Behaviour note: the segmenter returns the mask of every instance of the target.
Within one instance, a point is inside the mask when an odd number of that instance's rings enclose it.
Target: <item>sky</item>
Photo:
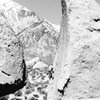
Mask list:
[[[100,5],[100,0],[96,0],[98,4],[99,3]]]

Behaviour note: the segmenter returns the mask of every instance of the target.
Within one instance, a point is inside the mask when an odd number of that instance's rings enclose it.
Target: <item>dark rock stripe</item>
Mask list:
[[[26,65],[24,59],[22,63],[23,69],[23,76],[21,81],[21,79],[15,80],[16,81],[12,84],[7,84],[9,83],[4,84],[0,84],[0,97],[13,93],[22,88],[26,85]]]

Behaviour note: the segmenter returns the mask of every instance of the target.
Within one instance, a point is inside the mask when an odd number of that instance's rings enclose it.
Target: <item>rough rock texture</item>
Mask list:
[[[62,14],[63,12],[62,17],[61,27],[59,40],[57,52],[55,57],[53,65],[54,67],[55,72],[54,73],[54,80],[51,81],[49,85],[48,100],[54,100],[58,99],[59,92],[58,94],[57,90],[58,92],[58,86],[60,90],[63,90],[63,85],[65,84],[66,80],[64,80],[64,77],[68,77],[66,76],[68,75],[64,76],[63,73],[64,70],[63,69],[65,65],[66,62],[65,61],[67,55],[67,51],[69,39],[69,35],[67,34],[68,28],[67,29],[68,25],[67,10],[66,4],[64,0],[62,0],[61,2],[62,10]],[[52,95],[57,94],[54,96]],[[60,80],[59,82],[57,81]]]
[[[0,96],[6,95],[10,93],[12,93],[23,87],[25,85],[26,77],[26,71],[25,71],[26,69],[23,52],[23,47],[19,39],[17,38],[12,30],[10,25],[4,16],[4,13],[0,13],[0,22],[1,20],[0,25],[1,26],[0,33]]]
[[[12,30],[16,37],[18,37],[22,43],[24,47],[24,52],[25,59],[26,61],[32,59],[34,57],[39,56],[40,58],[40,59],[49,64],[53,63],[53,59],[55,54],[58,38],[59,33],[52,25],[52,24],[45,20],[39,17],[32,11],[31,11],[24,7],[12,1],[6,3],[0,7],[1,9],[0,13],[1,12],[5,13],[4,14],[1,19],[5,17],[10,25]],[[2,30],[2,25],[1,28]]]
[[[0,86],[0,96],[3,96],[4,94],[1,94],[5,92],[2,92],[1,89],[6,91],[9,86],[9,93],[6,93],[5,94],[5,95],[11,93],[16,91],[13,89],[18,89],[23,87],[24,84],[25,86],[26,75],[28,74],[29,75],[31,73],[30,70],[32,71],[36,70],[31,68],[33,67],[32,66],[39,61],[39,62],[36,66],[35,64],[35,69],[38,65],[38,67],[41,73],[42,71],[42,69],[40,69],[42,66],[41,64],[45,64],[43,66],[44,66],[48,67],[43,69],[45,71],[45,70],[47,71],[42,74],[47,73],[48,73],[49,70],[48,65],[52,65],[55,55],[58,43],[59,31],[54,28],[52,24],[45,20],[39,17],[32,11],[30,11],[26,8],[12,1],[4,3],[2,5],[0,4],[0,47],[0,71],[1,69],[0,76],[0,84],[6,84],[2,86]],[[46,81],[46,87],[47,85],[48,81],[47,83]],[[17,84],[21,85],[19,87]],[[26,74],[26,70],[27,70],[27,74]],[[27,68],[24,67],[26,67],[27,64]],[[30,73],[28,73],[29,70]],[[38,80],[39,79],[35,80],[38,81]],[[41,83],[40,81],[39,85]],[[10,86],[8,85],[11,84]],[[16,85],[18,86],[17,88]],[[25,64],[26,61],[26,65]]]
[[[64,43],[66,44],[62,44],[65,49],[67,53],[66,55],[66,53],[59,57],[59,56],[61,53],[61,51],[57,55],[55,59],[55,64],[54,62],[55,68],[55,74],[54,81],[53,85],[51,88],[51,98],[47,100],[91,100],[95,100],[100,99],[100,16],[99,11],[100,13],[100,7],[95,0],[61,0],[62,2],[62,16],[66,16],[64,17],[62,17],[63,27],[61,30],[62,35],[61,37],[60,35],[60,39],[64,39],[59,41],[63,41],[65,39]],[[62,32],[65,32],[68,37],[68,41],[66,41],[66,37],[63,37],[64,35]],[[63,60],[61,59],[59,64],[58,59],[59,61],[60,57],[64,58]],[[61,49],[58,45],[58,53],[60,49],[61,50]],[[67,21],[66,23],[64,22],[63,21],[63,20]],[[59,45],[61,45],[61,42],[59,42]],[[61,67],[58,66],[61,65]],[[66,25],[66,30],[65,28]],[[67,47],[67,51],[66,49]]]

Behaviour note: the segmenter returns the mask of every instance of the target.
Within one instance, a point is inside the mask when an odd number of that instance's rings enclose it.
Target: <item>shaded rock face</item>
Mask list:
[[[62,11],[62,16],[66,16],[64,15],[67,14],[67,23],[63,22],[63,27],[61,30],[61,32],[65,30],[66,23],[67,25],[68,23],[66,34],[68,34],[69,35],[67,53],[66,57],[64,60],[64,64],[62,60],[62,63],[63,67],[59,70],[55,70],[55,72],[61,72],[61,74],[55,76],[60,77],[58,81],[56,81],[57,86],[54,95],[58,95],[58,97],[56,96],[57,97],[51,100],[59,100],[56,98],[60,98],[62,100],[86,100],[91,100],[95,98],[96,99],[100,97],[100,61],[99,63],[100,57],[100,34],[100,25],[99,27],[100,21],[100,13],[99,15],[100,9],[100,5],[97,4],[95,0],[62,0],[64,4],[62,6],[63,10]],[[63,8],[66,7],[65,9]]]

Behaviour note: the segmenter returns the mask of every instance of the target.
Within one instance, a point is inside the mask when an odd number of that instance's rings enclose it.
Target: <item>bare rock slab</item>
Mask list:
[[[95,0],[61,0],[62,2],[62,20],[60,38],[59,46],[56,60],[55,61],[55,77],[53,85],[54,85],[52,89],[51,90],[51,96],[50,100],[90,100],[100,97],[100,61],[99,63],[100,57],[100,12],[100,7]],[[68,36],[66,39],[66,35]]]
[[[10,24],[8,21],[7,17],[5,15],[5,11],[1,5],[0,6],[0,97],[6,95],[7,95],[11,93],[13,93],[24,86],[26,83],[26,67],[24,59],[23,48],[23,47],[22,43],[21,43],[19,38],[16,37],[11,25]]]

